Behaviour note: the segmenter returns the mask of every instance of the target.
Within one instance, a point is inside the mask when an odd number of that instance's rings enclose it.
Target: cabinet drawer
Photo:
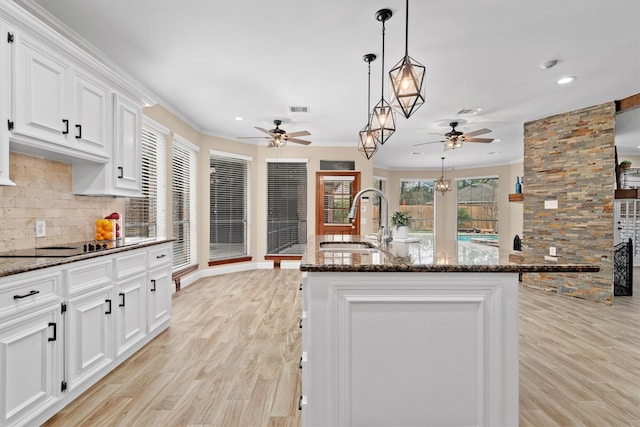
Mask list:
[[[115,277],[117,281],[121,279],[142,271],[146,271],[146,259],[147,255],[146,251],[140,250],[128,252],[121,255],[117,255],[115,262]]]
[[[65,273],[64,288],[66,296],[71,296],[89,290],[98,288],[112,283],[113,279],[112,265],[113,257],[101,257],[100,258],[88,260],[80,263],[75,267],[68,268]]]
[[[59,295],[61,284],[61,272],[48,273],[30,274],[17,280],[4,281],[0,282],[0,318],[19,313],[59,300]]]
[[[148,267],[150,269],[171,263],[171,255],[172,245],[160,245],[153,248],[149,250]]]

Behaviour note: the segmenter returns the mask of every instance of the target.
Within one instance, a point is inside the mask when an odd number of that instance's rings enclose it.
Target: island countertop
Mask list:
[[[392,241],[386,249],[381,249],[376,240],[362,236],[315,236],[308,239],[304,256],[301,261],[300,270],[312,272],[494,272],[517,273],[572,272],[599,272],[598,259],[573,259],[562,257],[553,257],[535,256],[519,251],[501,251],[496,247],[474,242],[452,242],[442,245],[443,249],[434,250],[433,240],[429,238],[411,238],[398,241]],[[375,247],[362,250],[345,249],[343,252],[338,245],[344,244],[347,249],[356,242],[365,242]],[[332,247],[330,250],[320,248],[330,242]]]

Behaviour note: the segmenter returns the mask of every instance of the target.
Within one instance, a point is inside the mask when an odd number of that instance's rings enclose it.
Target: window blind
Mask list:
[[[272,254],[302,254],[306,245],[307,229],[307,173],[306,162],[268,162],[267,167],[267,213],[268,217],[267,238],[267,253]]]
[[[210,164],[210,260],[216,260],[227,259],[247,255],[247,202],[248,160],[221,155],[211,155]]]
[[[157,237],[166,235],[165,206],[166,202],[165,191],[165,160],[166,130],[147,124],[143,124],[141,139],[142,153],[142,164],[141,181],[142,197],[125,199],[124,228],[124,237]]]
[[[196,147],[184,140],[174,137],[172,164],[172,218],[173,238],[177,240],[173,241],[173,271],[179,270],[197,263],[196,214]]]

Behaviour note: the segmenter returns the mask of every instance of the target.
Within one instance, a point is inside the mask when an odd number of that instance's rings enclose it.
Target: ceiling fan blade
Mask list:
[[[463,134],[463,136],[469,137],[472,136],[480,135],[486,133],[493,132],[489,129],[486,128],[478,130]]]
[[[311,144],[311,141],[308,141],[295,138],[287,138],[286,140],[287,142],[291,142],[299,144],[307,145]]]
[[[495,139],[489,138],[466,138],[462,140],[464,141],[462,142],[466,142],[485,143],[489,143],[493,141]]]
[[[430,144],[437,143],[443,143],[447,141],[441,140],[439,141],[435,141],[420,143],[414,144],[411,146],[417,146]]]
[[[288,137],[308,136],[311,135],[308,131],[307,131],[299,131],[295,132],[289,132],[285,134]]]
[[[271,137],[263,136],[258,136],[254,137],[236,137],[236,139],[271,139]]]
[[[268,130],[265,129],[260,127],[254,127],[257,129],[261,131],[270,135],[273,135],[273,133]]]

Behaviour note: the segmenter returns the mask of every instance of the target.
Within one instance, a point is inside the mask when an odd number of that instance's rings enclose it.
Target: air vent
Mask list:
[[[482,109],[483,108],[464,108],[455,113],[458,115],[475,115],[479,113]]]
[[[291,106],[290,108],[290,112],[295,113],[307,113],[310,111],[310,107],[306,106]]]

